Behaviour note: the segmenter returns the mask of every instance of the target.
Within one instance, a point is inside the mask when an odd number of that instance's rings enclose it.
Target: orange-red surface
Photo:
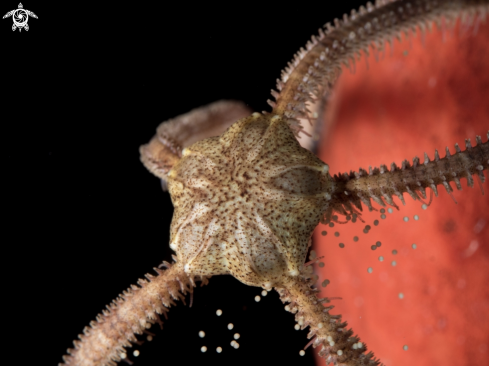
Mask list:
[[[484,196],[477,183],[470,189],[462,179],[463,191],[454,191],[456,205],[443,187],[439,187],[439,195],[425,211],[420,203],[405,195],[406,206],[395,200],[400,208],[382,220],[379,212],[364,211],[364,223],[337,225],[332,228],[320,224],[315,233],[315,248],[319,256],[324,255],[324,267],[315,266],[321,281],[327,278],[332,282],[322,291],[325,296],[340,296],[343,300],[334,300],[334,314],[340,313],[354,331],[386,365],[489,365],[489,174],[485,171]],[[453,154],[456,141],[464,149],[464,138],[470,138],[475,145],[475,135],[481,135],[484,142],[489,128],[489,25],[480,25],[476,33],[460,29],[424,35],[424,44],[419,36],[410,41],[395,42],[393,53],[387,45],[383,61],[376,62],[372,53],[367,71],[364,58],[357,63],[354,76],[346,70],[337,84],[329,115],[331,126],[322,137],[320,156],[330,167],[331,174],[395,162],[400,166],[402,160],[418,156],[423,160],[424,151],[433,159],[435,147],[444,157],[447,144]],[[378,240],[383,244],[375,250],[370,249]],[[372,227],[368,234],[362,233],[366,224]],[[317,359],[318,365],[324,365],[324,359]],[[340,242],[346,244],[342,250],[339,246]],[[356,242],[352,241],[355,235],[360,239]],[[378,219],[378,227],[372,223]],[[366,272],[371,266],[373,273]]]

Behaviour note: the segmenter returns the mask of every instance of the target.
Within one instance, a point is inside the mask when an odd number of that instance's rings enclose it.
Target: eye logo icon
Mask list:
[[[38,17],[32,12],[23,8],[23,4],[19,3],[18,8],[11,11],[4,15],[3,18],[4,19],[8,17],[12,16],[13,20],[12,30],[15,31],[18,27],[19,33],[23,27],[27,32],[29,29],[29,27],[27,23],[30,16],[37,19]]]

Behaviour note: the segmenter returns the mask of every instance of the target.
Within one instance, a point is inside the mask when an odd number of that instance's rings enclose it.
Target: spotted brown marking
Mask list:
[[[149,143],[140,147],[140,155],[141,161],[148,170],[156,176],[162,179],[163,188],[166,189],[167,173],[178,161],[181,157],[183,149],[200,140],[213,136],[217,136],[223,133],[233,122],[250,114],[251,112],[243,103],[232,101],[223,100],[195,109],[178,117],[162,123],[157,128],[156,134]]]
[[[171,230],[171,247],[177,252],[178,260],[184,264],[187,272],[201,275],[230,274],[249,285],[260,286],[269,289],[282,281],[284,275],[298,275],[304,262],[311,234],[326,207],[333,188],[327,165],[307,150],[300,146],[286,122],[281,117],[256,114],[235,123],[220,137],[214,137],[199,142],[185,149],[181,160],[169,173],[169,189],[175,209]]]

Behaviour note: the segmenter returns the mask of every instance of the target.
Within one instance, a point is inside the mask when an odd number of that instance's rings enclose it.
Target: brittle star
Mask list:
[[[109,364],[119,360],[125,346],[150,323],[158,320],[155,313],[166,312],[172,300],[191,290],[195,278],[229,273],[247,284],[266,288],[276,288],[284,302],[290,302],[288,309],[296,314],[297,324],[310,327],[314,346],[323,346],[319,353],[334,364],[378,364],[373,355],[365,353],[366,348],[322,303],[330,300],[318,300],[303,266],[312,231],[319,221],[337,221],[333,213],[347,217],[359,214],[363,204],[372,209],[371,199],[380,205],[390,204],[396,206],[391,197],[396,196],[403,202],[403,193],[407,193],[414,199],[426,198],[425,188],[430,188],[436,193],[439,185],[450,191],[452,182],[459,186],[459,178],[465,178],[471,186],[473,174],[484,180],[483,170],[488,168],[487,144],[478,137],[476,147],[466,144],[466,150],[441,159],[437,154],[434,161],[403,163],[402,167],[393,166],[334,177],[330,176],[327,165],[299,146],[295,137],[302,129],[299,119],[312,119],[305,108],[308,103],[325,95],[338,76],[338,67],[343,61],[348,62],[354,51],[365,51],[374,39],[379,45],[393,37],[385,29],[399,30],[441,10],[445,17],[454,16],[447,9],[449,2],[439,2],[436,9],[423,8],[428,2],[420,2],[423,10],[404,17],[409,10],[408,2],[400,1],[366,9],[335,25],[308,44],[308,51],[302,51],[279,83],[272,112],[265,114],[255,113],[234,123],[223,135],[191,143],[228,125],[228,116],[239,107],[222,104],[198,111],[201,116],[210,110],[215,129],[208,129],[208,117],[194,120],[195,134],[184,136],[189,132],[179,119],[161,126],[156,137],[141,151],[143,163],[167,183],[175,206],[171,245],[179,259],[165,271],[157,270],[158,277],[148,276],[150,282],[142,281],[119,299],[86,330],[82,340],[65,360],[69,364]],[[375,33],[375,18],[385,20],[381,34]],[[458,3],[457,15],[474,9],[464,3]],[[487,4],[482,2],[475,11],[485,15]],[[355,34],[354,29],[364,29]]]

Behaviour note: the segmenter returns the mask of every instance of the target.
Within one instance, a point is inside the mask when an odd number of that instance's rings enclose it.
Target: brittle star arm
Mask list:
[[[181,263],[171,265],[164,261],[164,265],[169,269],[163,270],[156,268],[157,276],[146,274],[148,280],[140,279],[137,286],[133,285],[102,311],[90,325],[83,330],[83,334],[79,335],[79,340],[74,341],[75,349],[68,349],[68,355],[63,356],[64,365],[90,366],[99,365],[115,366],[125,354],[124,347],[131,347],[131,342],[137,341],[135,334],[142,334],[148,324],[162,323],[157,314],[166,314],[170,306],[175,304],[174,300],[183,300],[186,292],[192,293],[194,285],[194,276],[186,274]],[[207,283],[207,279],[199,277],[195,278]]]
[[[301,48],[294,58],[282,72],[281,78],[277,80],[277,91],[271,90],[275,101],[268,100],[273,109],[272,113],[286,117],[290,126],[297,136],[302,130],[301,121],[306,119],[310,121],[314,118],[308,108],[317,102],[324,103],[341,73],[342,64],[355,69],[355,62],[363,56],[368,57],[371,51],[377,60],[379,53],[384,52],[386,41],[391,45],[395,37],[400,40],[403,33],[409,38],[417,32],[423,33],[435,23],[441,29],[442,25],[452,27],[458,19],[469,25],[485,19],[489,10],[489,0],[401,0],[397,1],[379,0],[374,5],[370,2],[365,6],[360,7],[359,11],[352,10],[349,17],[346,13],[342,20],[334,19],[334,25],[327,23],[324,30],[319,29],[319,35],[314,37],[306,44],[306,48]]]
[[[394,195],[405,205],[403,193],[407,193],[415,200],[426,199],[426,188],[430,188],[438,197],[437,186],[442,185],[450,195],[453,190],[449,183],[454,183],[458,190],[462,189],[460,179],[465,178],[469,187],[473,187],[474,183],[473,174],[479,179],[480,183],[484,183],[485,179],[483,171],[489,169],[489,131],[486,136],[488,140],[483,144],[480,136],[476,136],[476,146],[472,146],[469,138],[465,142],[466,149],[462,151],[459,146],[455,144],[456,153],[452,155],[446,146],[446,156],[441,159],[437,150],[435,150],[434,160],[430,160],[425,152],[424,160],[421,164],[419,157],[414,157],[412,166],[406,159],[399,168],[394,162],[389,169],[384,165],[380,165],[380,169],[369,167],[369,172],[363,169],[358,172],[343,173],[334,176],[335,187],[330,206],[325,214],[324,222],[330,222],[333,211],[345,215],[352,212],[352,204],[361,211],[361,201],[370,209],[372,209],[371,199],[381,206],[385,206],[385,202],[390,205],[397,208],[397,206],[392,199]],[[481,185],[482,195],[484,193]]]
[[[252,112],[243,103],[234,101],[221,100],[202,107],[196,108],[189,112],[164,122],[158,126],[156,134],[149,143],[140,147],[140,157],[143,164],[149,171],[162,180],[162,186],[166,191],[167,172],[181,159],[183,149],[198,141],[202,140],[206,138],[220,135],[233,123],[237,120],[247,116]]]
[[[318,299],[316,294],[320,291],[312,287],[313,282],[310,278],[299,276],[301,277],[290,277],[279,286],[275,287],[283,303],[290,303],[286,306],[286,310],[295,314],[296,321],[300,326],[302,330],[309,325],[310,329],[308,336],[313,347],[322,346],[319,355],[325,358],[327,364],[350,366],[376,366],[380,364],[379,360],[375,358],[372,352],[366,353],[367,347],[358,337],[353,335],[353,331],[346,328],[347,322],[341,322],[341,315],[332,315],[328,313],[335,306],[323,306],[331,301],[327,298]]]

